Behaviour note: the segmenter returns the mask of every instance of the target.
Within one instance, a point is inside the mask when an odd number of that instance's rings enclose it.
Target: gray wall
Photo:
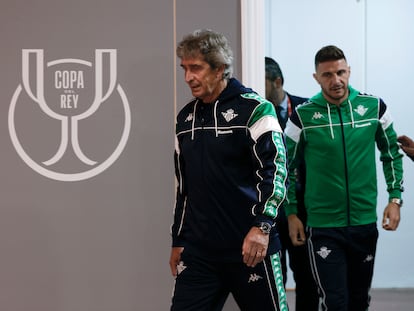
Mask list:
[[[172,162],[174,123],[175,112],[190,98],[175,59],[174,39],[197,28],[207,27],[226,33],[235,49],[236,75],[239,71],[240,9],[238,0],[224,1],[179,0],[175,1],[95,0],[82,1],[30,0],[2,0],[0,7],[1,70],[0,81],[1,115],[3,120],[0,124],[1,164],[0,243],[0,309],[10,311],[109,311],[164,310],[168,308],[173,282],[168,265],[170,246],[169,229],[174,201],[174,180]],[[78,122],[78,140],[81,151],[96,163],[91,165],[83,163],[70,144],[56,163],[46,166],[43,162],[55,154],[62,140],[62,122],[48,116],[22,86],[22,49],[42,49],[44,53],[44,89],[46,104],[55,112],[72,120],[91,106],[95,95],[95,49],[117,49],[116,85],[124,91],[131,114],[131,127],[126,145],[118,157],[101,172],[94,174],[93,168],[102,166],[119,144],[126,120],[124,99],[117,87],[94,114]],[[67,70],[84,73],[84,88],[73,86],[63,90],[55,85],[54,72]],[[79,95],[78,106],[65,110],[60,105],[60,95]],[[33,58],[29,60],[28,80],[32,91],[39,85]],[[13,114],[12,122],[24,156],[20,156],[10,136],[10,110]],[[109,88],[109,70],[105,65],[102,75],[104,90]],[[92,64],[71,63],[69,59],[83,60]],[[86,171],[91,173],[86,177],[76,178]],[[63,134],[71,142],[77,140]],[[74,181],[61,180],[62,176]],[[54,65],[48,62],[61,60]]]
[[[230,0],[222,1],[218,0],[208,1],[177,0],[177,21],[176,25],[177,41],[180,41],[182,37],[193,30],[207,28],[224,34],[229,41],[233,51],[234,61],[234,76],[241,80],[241,52],[240,48],[241,42],[240,0]],[[184,81],[184,74],[180,66],[179,60],[177,60],[177,109],[179,109],[191,99],[191,94],[187,86]]]

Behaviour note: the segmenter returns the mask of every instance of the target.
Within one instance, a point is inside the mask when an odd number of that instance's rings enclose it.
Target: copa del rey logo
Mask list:
[[[11,99],[8,116],[8,127],[11,140],[19,156],[31,169],[48,178],[61,181],[78,181],[91,178],[103,172],[116,161],[126,146],[131,128],[131,113],[127,97],[121,85],[117,83],[117,49],[98,49],[87,59],[67,58],[45,61],[44,49],[22,49],[21,83],[17,87]]]

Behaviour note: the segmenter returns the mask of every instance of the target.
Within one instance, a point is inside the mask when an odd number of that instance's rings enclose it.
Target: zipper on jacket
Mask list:
[[[342,116],[341,112],[340,107],[337,107],[337,109],[340,121],[342,138],[342,142],[344,157],[344,163],[346,187],[346,197],[347,203],[346,201],[347,211],[347,221],[349,227],[351,222],[350,219],[350,207],[349,188],[348,167],[347,160],[347,156],[345,140],[344,128]]]
[[[205,123],[206,122],[205,119],[205,104],[201,104],[203,105],[200,105],[199,109],[201,128],[204,129]]]

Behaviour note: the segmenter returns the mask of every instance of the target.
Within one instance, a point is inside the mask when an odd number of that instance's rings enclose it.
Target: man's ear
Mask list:
[[[316,81],[319,85],[318,77],[317,79],[317,74],[315,73],[313,73],[313,77]]]
[[[223,63],[221,66],[217,68],[217,78],[223,78],[224,73],[225,69],[225,65]]]

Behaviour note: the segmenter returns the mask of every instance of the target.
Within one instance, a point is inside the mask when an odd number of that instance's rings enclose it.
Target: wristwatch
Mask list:
[[[272,227],[272,225],[266,222],[261,222],[256,224],[255,223],[255,227],[259,228],[263,234],[270,234]]]
[[[398,198],[391,198],[389,202],[391,203],[395,203],[396,204],[400,206],[398,207],[402,207],[403,203],[403,200]]]

